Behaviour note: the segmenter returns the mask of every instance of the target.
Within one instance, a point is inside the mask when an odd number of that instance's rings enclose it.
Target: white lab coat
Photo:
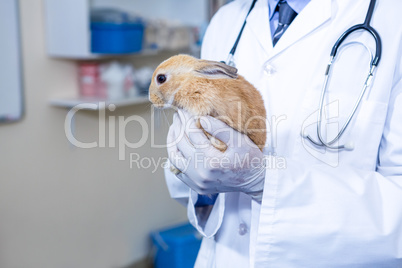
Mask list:
[[[270,125],[266,153],[272,155],[271,168],[267,170],[262,204],[257,203],[244,194],[234,193],[220,194],[208,218],[208,212],[195,210],[194,205],[196,194],[167,171],[166,177],[171,196],[188,205],[188,216],[193,225],[205,236],[195,267],[402,267],[402,25],[402,1],[392,0],[377,1],[371,25],[375,27],[381,36],[383,45],[382,56],[372,87],[366,94],[354,119],[340,140],[341,144],[352,141],[355,147],[353,151],[333,151],[316,148],[302,138],[300,134],[303,128],[316,139],[316,114],[325,71],[332,45],[349,26],[363,22],[369,5],[369,0],[312,0],[296,18],[273,49],[269,24],[267,0],[259,0],[251,13],[235,55],[235,59],[239,72],[259,89],[264,99]],[[363,47],[355,45],[345,49],[334,71],[326,101],[331,103],[324,112],[327,117],[325,137],[334,137],[348,115],[359,93],[368,68],[368,61]],[[247,0],[239,0],[231,3],[222,8],[212,20],[205,37],[202,52],[203,59],[225,60],[235,40],[251,3]],[[373,42],[368,34],[354,34],[352,38],[361,41],[374,51]]]

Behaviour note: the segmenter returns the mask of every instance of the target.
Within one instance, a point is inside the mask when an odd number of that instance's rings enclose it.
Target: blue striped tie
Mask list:
[[[297,15],[297,13],[288,5],[286,1],[282,0],[278,2],[278,4],[276,9],[279,10],[279,17],[278,26],[273,36],[273,43],[274,47],[275,45],[284,33],[289,26],[293,20]]]

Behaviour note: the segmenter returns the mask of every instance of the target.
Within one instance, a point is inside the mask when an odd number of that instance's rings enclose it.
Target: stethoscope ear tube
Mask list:
[[[253,1],[248,12],[246,16],[243,24],[241,29],[233,46],[230,52],[233,56],[236,50],[241,37],[247,21],[247,18],[250,13],[254,7],[257,0],[253,0]]]
[[[371,63],[371,65],[377,66],[381,58],[382,46],[381,39],[379,35],[375,29],[370,26],[368,26],[364,24],[360,24],[351,27],[341,35],[332,48],[330,55],[331,57],[335,57],[337,53],[338,49],[345,39],[353,32],[359,30],[364,30],[369,32],[373,37],[376,43],[376,48],[375,55]]]
[[[342,43],[351,33],[355,31],[360,30],[368,31],[373,37],[376,43],[376,50],[375,55],[371,63],[372,66],[377,66],[381,58],[382,49],[382,45],[380,36],[376,30],[372,27],[370,26],[370,22],[372,17],[376,1],[377,0],[371,0],[367,14],[364,23],[353,26],[344,32],[338,39],[332,48],[330,56],[335,57],[336,53],[337,53],[338,49]]]
[[[243,24],[239,33],[234,44],[229,53],[228,58],[226,61],[220,61],[230,66],[235,67],[234,59],[233,59],[239,42],[241,38],[243,31],[247,22],[247,19],[250,13],[253,9],[257,1],[258,0],[253,0],[253,1],[247,14],[244,20]]]

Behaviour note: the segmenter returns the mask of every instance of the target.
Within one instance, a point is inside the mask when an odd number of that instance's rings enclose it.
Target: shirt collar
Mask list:
[[[302,9],[311,1],[309,0],[287,0],[287,2],[292,9],[298,14],[302,11]],[[275,9],[279,1],[280,0],[268,0],[269,12],[269,17],[271,20],[274,14],[275,10]]]

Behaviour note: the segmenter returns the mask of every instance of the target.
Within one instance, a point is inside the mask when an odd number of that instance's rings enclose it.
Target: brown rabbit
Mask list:
[[[178,55],[170,58],[160,64],[153,74],[152,81],[149,90],[149,97],[151,102],[156,106],[162,108],[172,106],[183,109],[196,116],[204,116],[209,115],[221,120],[234,129],[246,135],[262,150],[265,145],[266,137],[266,113],[262,97],[255,87],[245,80],[242,76],[237,74],[237,69],[220,62],[201,60],[195,58],[187,55]],[[218,144],[213,145],[222,151],[226,151],[226,145]],[[204,131],[204,132],[210,139],[212,137]],[[199,122],[198,127],[202,128]]]

